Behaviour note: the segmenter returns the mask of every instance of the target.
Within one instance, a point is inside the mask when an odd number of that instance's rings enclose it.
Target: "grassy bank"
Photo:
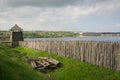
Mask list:
[[[0,80],[47,80],[45,76],[42,74],[36,71],[23,60],[23,56],[25,55],[23,55],[19,52],[15,51],[15,50],[8,47],[2,45],[2,47],[0,44]]]
[[[96,66],[89,64],[81,62],[77,60],[72,60],[74,59],[67,58],[52,54],[45,52],[43,52],[27,48],[21,47],[11,48],[1,45],[0,46],[0,80],[120,80],[120,72],[107,69]],[[30,65],[25,62],[23,58],[24,56],[28,56],[32,58],[37,58],[41,56],[48,56],[58,60],[62,63],[62,66],[54,70],[47,70],[47,74],[44,74],[37,71],[33,69]],[[49,79],[47,76],[45,75],[49,75]]]
[[[107,69],[103,68],[93,65],[81,62],[77,60],[72,60],[74,59],[67,58],[52,54],[45,52],[43,52],[27,48],[19,47],[15,48],[16,51],[21,52],[21,54],[26,55],[32,58],[36,58],[42,56],[46,56],[51,57],[58,60],[62,63],[62,66],[59,68],[53,71],[49,71],[47,72],[50,76],[51,80],[120,80],[120,72]]]

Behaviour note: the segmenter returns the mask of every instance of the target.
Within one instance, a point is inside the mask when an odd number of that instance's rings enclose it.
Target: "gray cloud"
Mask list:
[[[5,5],[14,7],[21,6],[34,6],[47,7],[51,7],[64,6],[69,5],[75,2],[75,0],[3,0],[3,2]],[[76,1],[77,1],[78,0],[76,0]]]
[[[35,6],[39,7],[37,6],[42,7],[60,7],[72,5],[78,5],[76,6],[87,5],[85,4],[89,5],[94,4],[100,2],[109,1],[111,0],[1,0],[1,3],[4,5],[13,7],[26,6]]]
[[[91,15],[100,16],[104,18],[107,15],[114,16],[114,14],[112,15],[110,14],[118,12],[120,9],[120,0],[0,0],[0,29],[8,29],[15,24],[17,24],[21,26],[26,30],[36,29],[37,30],[78,30],[83,28],[81,26],[85,26],[87,24],[82,24],[82,23],[85,18],[89,19],[89,18]],[[96,28],[89,27],[91,28],[86,27],[82,29],[86,30],[85,29],[92,29],[94,30]],[[90,22],[88,21],[86,20],[86,22]]]

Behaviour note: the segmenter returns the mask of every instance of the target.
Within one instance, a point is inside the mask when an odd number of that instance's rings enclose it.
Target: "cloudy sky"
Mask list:
[[[0,30],[7,30],[11,28],[15,24],[17,24],[25,30],[43,30],[56,31],[54,30],[61,31],[82,31],[87,32],[85,31],[92,32],[120,32],[120,0],[0,0]]]

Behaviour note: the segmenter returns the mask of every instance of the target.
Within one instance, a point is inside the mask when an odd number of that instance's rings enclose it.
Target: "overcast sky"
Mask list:
[[[56,31],[54,30],[61,31],[82,31],[87,32],[85,31],[92,32],[120,32],[120,0],[0,0],[0,30],[7,30],[9,29],[16,24],[17,24],[25,30],[43,30]]]

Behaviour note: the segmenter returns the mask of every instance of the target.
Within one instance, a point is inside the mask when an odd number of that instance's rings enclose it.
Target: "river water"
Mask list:
[[[82,37],[69,37],[55,38],[25,38],[25,41],[36,41],[43,40],[56,41],[99,41],[112,42],[120,42],[120,36],[86,36]]]

